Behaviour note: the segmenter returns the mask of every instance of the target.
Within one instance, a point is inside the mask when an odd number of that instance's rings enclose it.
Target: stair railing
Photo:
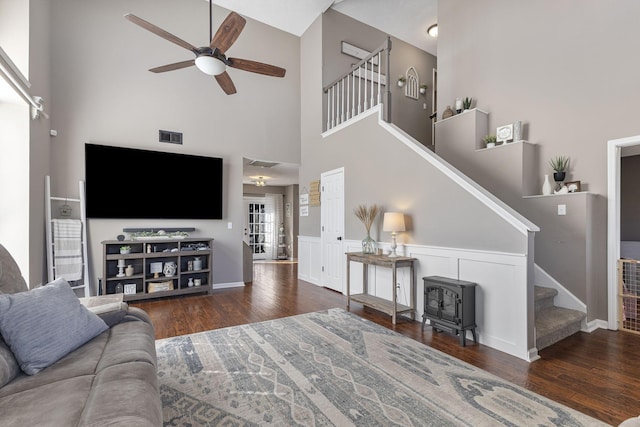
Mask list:
[[[335,80],[322,89],[326,95],[326,123],[325,132],[348,120],[356,117],[366,111],[380,104],[384,104],[383,113],[383,119],[389,123],[391,115],[391,97],[389,72],[390,63],[391,40],[388,36],[383,44],[353,66],[350,71]]]

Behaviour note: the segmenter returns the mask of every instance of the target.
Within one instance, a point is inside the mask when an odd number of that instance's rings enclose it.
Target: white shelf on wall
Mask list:
[[[470,112],[479,112],[484,114],[488,116],[489,113],[485,111],[478,108],[472,108],[474,109],[464,110],[460,113],[454,114],[453,116],[446,118],[443,119],[441,118],[436,121],[435,124],[446,122],[446,121],[456,119],[461,117]]]
[[[541,194],[537,195],[533,195],[523,196],[523,198],[539,198],[552,197],[563,196],[584,195],[595,195],[595,193],[591,193],[586,191],[581,191],[579,192],[568,193],[556,194],[543,195]]]
[[[491,150],[500,148],[504,148],[508,146],[512,146],[518,144],[523,143],[535,145],[534,143],[531,143],[525,140],[520,140],[516,141],[505,143],[491,147],[478,148],[474,151],[480,151]]]

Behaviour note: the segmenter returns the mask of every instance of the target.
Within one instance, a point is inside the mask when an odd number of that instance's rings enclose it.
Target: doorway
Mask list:
[[[321,283],[326,287],[343,293],[343,266],[345,259],[343,247],[344,225],[344,168],[321,173],[321,252],[322,256]]]
[[[618,280],[617,263],[621,256],[621,160],[623,153],[640,147],[640,135],[608,141],[607,153],[608,171],[608,205],[607,250],[608,300],[608,329],[614,330],[618,330],[619,303],[618,298]]]
[[[264,198],[245,198],[245,212],[244,237],[245,243],[249,246],[253,260],[259,260],[266,258],[267,230],[269,226],[267,220],[267,216],[265,202]]]

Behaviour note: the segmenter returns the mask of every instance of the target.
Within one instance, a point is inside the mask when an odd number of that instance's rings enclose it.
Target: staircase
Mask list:
[[[554,306],[554,298],[559,292],[552,288],[535,286],[535,315],[536,337],[536,346],[539,351],[581,330],[582,321],[586,318],[586,314],[580,311]]]

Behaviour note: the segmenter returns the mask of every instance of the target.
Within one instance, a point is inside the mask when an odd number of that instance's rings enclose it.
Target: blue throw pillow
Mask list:
[[[62,278],[54,281],[47,285],[24,292],[13,294],[0,294],[0,332],[13,353],[21,368],[27,375],[33,375],[57,361],[107,329],[106,323],[95,314],[82,305],[68,283]]]

